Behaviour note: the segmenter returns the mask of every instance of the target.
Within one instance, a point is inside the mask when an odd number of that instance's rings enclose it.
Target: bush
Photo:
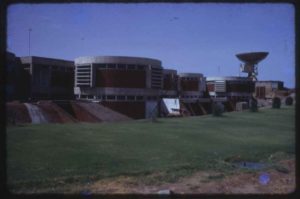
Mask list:
[[[292,105],[293,105],[293,98],[289,96],[289,97],[286,98],[285,103],[285,104],[289,106]]]
[[[256,104],[258,104],[256,99],[253,97],[252,97],[249,102],[250,110],[252,112],[257,112],[258,110],[258,105]]]
[[[224,105],[222,103],[218,102],[217,103],[213,103],[212,112],[214,117],[215,116],[222,116],[222,114],[224,111]]]
[[[278,110],[281,106],[281,102],[280,98],[276,97],[275,96],[272,100],[272,108],[277,108]]]

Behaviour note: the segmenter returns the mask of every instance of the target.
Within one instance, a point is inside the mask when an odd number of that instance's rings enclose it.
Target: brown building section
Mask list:
[[[104,105],[104,106],[128,116],[129,117],[136,119],[141,119],[145,118],[145,102],[139,102],[135,101],[131,102],[127,101],[122,101],[124,102],[119,101],[113,102],[115,101],[105,101],[100,103]]]
[[[177,78],[178,80],[177,76],[175,76],[170,74],[166,74],[164,75],[163,84],[163,89],[166,90],[176,90],[177,88]]]
[[[207,91],[213,92],[215,88],[214,84],[208,83],[207,86]]]
[[[266,91],[265,87],[262,86],[256,87],[255,91],[256,90],[255,92],[256,94],[257,99],[258,98],[265,98],[266,92],[264,91]]]
[[[250,92],[250,93],[254,92],[254,83],[252,82],[238,83],[232,82],[234,83],[227,82],[226,89],[227,92]]]
[[[146,86],[146,73],[145,71],[141,71],[111,70],[97,70],[96,73],[96,87],[108,87],[129,88],[145,88]]]
[[[187,80],[181,79],[180,84],[182,92],[183,91],[198,91],[199,89],[199,81],[197,80]]]

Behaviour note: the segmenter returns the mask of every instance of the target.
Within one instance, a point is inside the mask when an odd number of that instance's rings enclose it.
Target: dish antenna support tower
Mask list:
[[[258,70],[258,63],[264,59],[266,58],[269,53],[267,52],[251,52],[249,53],[244,53],[236,54],[236,56],[239,60],[243,62],[243,64],[241,64],[241,71],[247,73],[248,73],[248,78],[252,78],[253,80],[257,80]]]

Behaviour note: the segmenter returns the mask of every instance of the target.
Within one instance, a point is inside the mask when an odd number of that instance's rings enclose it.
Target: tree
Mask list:
[[[285,104],[289,106],[293,105],[293,98],[289,96],[289,98],[288,96],[285,100]]]
[[[281,99],[278,97],[274,97],[272,100],[272,108],[277,108],[278,110],[281,106]]]
[[[213,116],[222,116],[222,114],[224,111],[224,105],[220,102],[214,102],[213,105],[212,110]]]
[[[249,103],[250,107],[250,111],[253,112],[257,112],[258,110],[257,100],[252,96],[250,99]]]

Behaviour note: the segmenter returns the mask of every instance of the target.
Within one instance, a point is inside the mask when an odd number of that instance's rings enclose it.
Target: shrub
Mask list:
[[[281,102],[280,98],[276,97],[275,96],[272,100],[272,108],[277,108],[278,110],[281,106]]]
[[[258,110],[258,105],[257,100],[253,97],[252,97],[249,102],[250,110],[252,112],[257,112]]]
[[[289,98],[288,96],[285,100],[285,104],[289,106],[293,104],[293,98],[289,96]]]
[[[213,103],[212,112],[214,117],[215,116],[221,116],[224,111],[224,105],[222,103],[218,102],[217,103]]]

